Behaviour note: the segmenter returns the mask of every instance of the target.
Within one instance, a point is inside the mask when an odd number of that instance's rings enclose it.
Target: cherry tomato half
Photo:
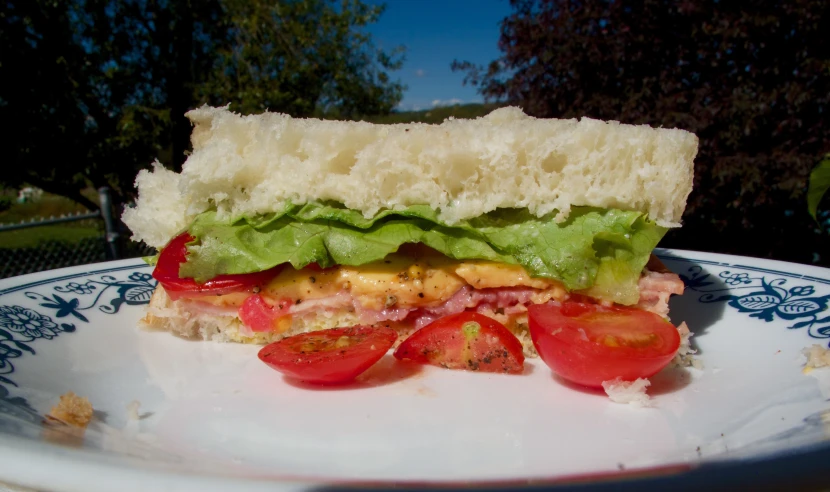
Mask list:
[[[352,380],[382,358],[397,339],[397,333],[388,327],[355,326],[346,328],[337,328],[310,332],[286,338],[268,345],[261,349],[258,355],[261,360],[276,370],[286,375],[309,383],[326,384],[344,383]]]
[[[179,276],[180,265],[186,261],[187,250],[186,245],[195,239],[185,232],[170,241],[162,250],[152,275],[162,285],[169,296],[174,300],[183,297],[188,297],[210,295],[218,295],[248,290],[266,283],[279,273],[283,265],[261,272],[231,275],[220,275],[199,285],[193,278],[183,278]]]
[[[475,371],[492,372],[519,373],[523,371],[524,358],[521,344],[517,338],[499,322],[488,317],[474,312],[464,312],[441,318],[415,332],[396,349],[394,356],[399,359],[434,365],[452,369],[467,369]]]
[[[531,338],[542,360],[557,374],[567,380],[590,387],[601,387],[602,382],[620,378],[628,381],[649,377],[657,373],[671,361],[679,348],[680,338],[678,331],[673,325],[658,315],[640,309],[616,306],[608,307],[590,303],[567,301],[563,303],[551,303],[530,306],[528,310]]]

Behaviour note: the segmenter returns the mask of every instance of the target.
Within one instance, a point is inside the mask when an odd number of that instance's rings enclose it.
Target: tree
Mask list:
[[[465,82],[476,85],[487,99],[508,101],[522,106],[531,114],[546,117],[591,117],[687,129],[700,137],[700,150],[696,162],[695,189],[689,199],[682,229],[670,232],[663,245],[830,264],[830,242],[807,214],[806,181],[813,166],[830,148],[830,41],[827,37],[830,3],[813,0],[793,0],[785,2],[679,2],[659,0],[581,2],[568,0],[511,0],[514,12],[502,22],[500,45],[503,55],[485,69],[466,62],[454,62],[453,69],[467,71]]]
[[[13,188],[28,183],[95,209],[95,204],[80,194],[85,187],[110,185],[122,198],[131,194],[134,175],[158,156],[168,166],[180,168],[189,145],[190,124],[183,115],[187,110],[205,103],[226,104],[241,112],[280,111],[299,116],[348,117],[387,113],[401,100],[403,87],[386,73],[401,67],[401,53],[378,50],[362,27],[377,20],[383,9],[357,0],[270,0],[28,0],[3,4],[0,13],[0,118],[7,130],[7,162],[0,183]]]
[[[251,2],[247,0],[225,0],[228,41],[218,49],[218,56],[206,83],[197,90],[201,99],[218,105],[232,100],[236,109],[246,113],[275,109],[297,116],[312,116],[356,118],[366,115],[387,114],[402,98],[402,85],[391,82],[386,71],[400,69],[402,62],[399,49],[388,53],[373,48],[370,37],[359,29],[378,20],[383,8],[366,5],[357,0],[345,0],[336,10],[328,0],[313,0],[289,2]]]
[[[89,208],[97,207],[79,192],[86,184],[81,175],[88,171],[86,156],[80,148],[88,145],[85,112],[79,103],[91,90],[87,83],[84,49],[74,42],[69,13],[63,5],[47,2],[32,2],[25,5],[25,14],[16,6],[6,2],[0,11],[0,42],[4,47],[0,61],[0,110],[6,134],[4,149],[4,171],[0,179],[4,184],[16,187],[25,181],[50,192],[66,196]],[[70,168],[66,161],[78,163]],[[95,106],[97,101],[93,98],[89,101]]]

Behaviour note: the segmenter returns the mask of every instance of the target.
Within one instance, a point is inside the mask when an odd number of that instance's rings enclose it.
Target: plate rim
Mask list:
[[[814,443],[770,455],[661,465],[617,471],[575,474],[546,478],[471,481],[355,480],[322,479],[273,476],[251,477],[135,466],[125,463],[109,463],[98,461],[99,455],[82,449],[69,449],[12,436],[0,441],[0,480],[20,486],[59,490],[88,492],[118,490],[126,492],[152,490],[182,491],[198,489],[203,492],[220,492],[228,490],[243,492],[281,491],[314,489],[369,488],[376,491],[484,489],[495,491],[520,490],[543,490],[593,492],[628,490],[696,490],[703,486],[718,489],[736,487],[782,485],[789,487],[797,485],[827,485],[822,480],[830,454],[830,441]],[[31,466],[33,455],[38,457],[38,466]],[[42,473],[41,467],[51,471],[48,475]],[[54,488],[57,482],[67,487]],[[52,479],[60,476],[60,483]]]
[[[826,470],[826,463],[830,461],[830,441],[826,440],[747,457],[727,457],[696,462],[680,462],[615,472],[586,473],[570,476],[535,478],[529,483],[525,480],[441,481],[343,480],[308,477],[289,477],[273,476],[258,478],[182,470],[167,470],[116,463],[96,462],[94,452],[82,450],[69,450],[47,443],[5,434],[6,439],[0,440],[0,480],[29,487],[54,488],[56,483],[68,485],[65,490],[92,490],[89,482],[65,480],[67,475],[96,477],[96,487],[106,481],[109,486],[124,487],[124,480],[130,479],[135,490],[145,490],[153,484],[172,490],[188,490],[197,484],[202,491],[225,490],[231,485],[236,490],[304,489],[311,486],[326,485],[353,487],[362,485],[381,490],[385,487],[410,489],[431,488],[485,487],[495,490],[508,490],[526,486],[549,488],[560,490],[577,487],[581,490],[621,490],[621,486],[635,485],[637,489],[667,486],[689,488],[693,484],[712,486],[711,477],[716,471],[722,486],[724,477],[732,477],[735,486],[753,483],[768,485],[771,477],[792,479],[796,471],[807,479]],[[664,261],[735,267],[830,285],[830,268],[820,266],[754,257],[669,248],[657,248],[654,253]],[[61,268],[0,279],[0,296],[33,287],[84,276],[150,267],[138,257]],[[46,465],[50,472],[45,480],[37,470]],[[59,482],[49,479],[56,470],[63,479]],[[37,466],[30,466],[34,462],[42,462]],[[112,490],[106,487],[96,490]]]

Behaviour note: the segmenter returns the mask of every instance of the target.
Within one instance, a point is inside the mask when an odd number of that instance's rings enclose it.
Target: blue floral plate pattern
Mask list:
[[[685,281],[686,293],[672,300],[672,321],[688,323],[702,368],[666,370],[652,380],[653,408],[638,409],[609,402],[603,395],[562,384],[538,361],[531,361],[523,377],[403,368],[387,357],[360,382],[338,389],[309,388],[285,380],[256,361],[256,346],[188,341],[136,327],[156,286],[149,267],[136,259],[46,272],[0,281],[0,472],[0,480],[53,490],[147,490],[163,487],[209,490],[244,490],[303,489],[321,484],[411,485],[416,484],[472,484],[515,487],[528,481],[562,487],[595,475],[607,480],[632,470],[689,481],[697,471],[713,466],[765,466],[769,471],[785,456],[802,453],[801,465],[830,458],[830,369],[803,372],[803,348],[830,343],[830,271],[803,265],[685,251],[659,250],[659,257]],[[43,423],[43,414],[68,390],[89,397],[97,412],[84,437],[56,438]],[[591,444],[602,438],[602,450]]]

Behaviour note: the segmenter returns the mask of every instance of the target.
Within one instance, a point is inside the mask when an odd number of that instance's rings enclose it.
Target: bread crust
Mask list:
[[[159,248],[183,229],[200,213],[215,208],[221,217],[251,216],[276,211],[286,199],[298,204],[313,200],[334,200],[369,217],[381,210],[424,203],[439,211],[441,219],[450,224],[501,208],[525,208],[540,216],[557,210],[557,220],[565,220],[572,206],[590,206],[640,211],[662,226],[678,226],[693,183],[693,162],[699,144],[696,136],[686,131],[600,121],[587,118],[566,120],[533,118],[514,107],[499,108],[486,116],[471,120],[448,120],[439,125],[413,123],[389,125],[293,118],[280,113],[240,116],[225,108],[203,107],[186,113],[193,123],[193,150],[179,175],[157,164],[152,171],[140,171],[135,183],[140,193],[135,207],[126,210],[122,218],[137,239]]]

